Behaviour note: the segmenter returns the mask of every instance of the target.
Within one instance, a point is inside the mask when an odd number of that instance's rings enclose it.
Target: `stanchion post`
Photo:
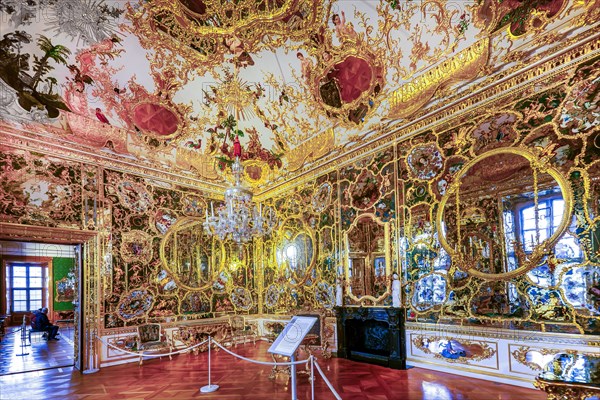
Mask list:
[[[296,376],[296,364],[294,364],[295,360],[295,356],[292,354],[290,358],[290,359],[292,363],[290,367],[291,377],[291,390],[292,400],[297,400]]]
[[[28,339],[26,327],[25,323],[24,323],[21,328],[21,354],[15,354],[18,356],[24,356],[29,355],[28,351],[27,353],[24,352],[24,348],[28,346],[27,343],[27,339]]]
[[[315,399],[314,390],[314,384],[315,380],[314,371],[314,356],[312,355],[310,355],[311,372],[310,376],[311,386],[311,399],[313,400]]]
[[[209,336],[208,341],[208,385],[206,385],[200,388],[200,392],[203,393],[208,393],[213,392],[219,389],[219,385],[213,384],[211,384],[211,348],[212,340],[211,336]]]

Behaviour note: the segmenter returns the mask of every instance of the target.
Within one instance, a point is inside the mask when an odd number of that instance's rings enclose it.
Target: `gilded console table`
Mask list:
[[[547,400],[583,400],[593,396],[600,396],[600,385],[571,382],[547,380],[537,377],[533,385],[548,394]]]
[[[173,347],[178,341],[183,343],[187,347],[191,347],[205,340],[210,336],[217,341],[224,344],[229,335],[230,327],[229,323],[225,321],[218,321],[220,322],[209,323],[191,324],[179,325],[172,335]],[[207,349],[207,345],[203,345],[192,350],[195,355],[200,351],[204,351]]]

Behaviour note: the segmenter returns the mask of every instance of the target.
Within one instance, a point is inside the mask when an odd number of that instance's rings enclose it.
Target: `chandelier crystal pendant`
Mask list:
[[[246,243],[254,237],[261,237],[270,234],[276,225],[277,220],[272,209],[267,207],[264,217],[262,211],[262,206],[257,206],[252,204],[252,192],[241,184],[241,176],[243,169],[239,156],[236,156],[235,160],[232,166],[232,171],[235,181],[234,186],[227,188],[225,192],[225,198],[224,205],[217,210],[217,215],[215,216],[213,204],[211,202],[211,214],[206,209],[206,220],[204,223],[205,232],[210,235],[216,235],[221,241],[229,238],[233,241],[238,244]]]

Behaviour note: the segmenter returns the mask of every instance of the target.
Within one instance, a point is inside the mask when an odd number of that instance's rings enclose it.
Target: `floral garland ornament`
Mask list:
[[[258,131],[254,128],[248,128],[245,132],[239,128],[237,120],[231,114],[217,125],[206,130],[211,136],[207,151],[216,158],[217,169],[223,173],[229,171],[237,156],[244,167],[244,178],[251,184],[255,186],[265,181],[265,177],[269,171],[271,172],[282,167],[282,158],[283,154],[278,154],[271,150],[265,149],[260,142]],[[246,136],[247,132],[249,140],[247,144],[246,149],[242,150],[240,139]],[[220,112],[219,115],[224,117],[224,113]]]

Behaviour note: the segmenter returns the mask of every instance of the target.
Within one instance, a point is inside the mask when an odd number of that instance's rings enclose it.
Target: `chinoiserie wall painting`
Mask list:
[[[486,0],[467,6],[442,0],[359,2],[351,7],[345,2],[280,1],[269,12],[279,16],[265,24],[220,2],[161,1],[114,4],[85,0],[70,2],[32,0],[0,2],[3,23],[0,27],[0,132],[8,141],[0,146],[0,222],[95,231],[101,236],[101,311],[105,328],[205,318],[228,313],[297,313],[308,310],[330,313],[335,305],[395,305],[392,288],[401,285],[400,298],[412,320],[576,333],[600,333],[600,59],[576,63],[571,60],[599,49],[596,41],[578,42],[582,51],[565,48],[598,19],[599,1],[497,2]],[[204,215],[219,205],[239,140],[243,142],[244,178],[268,212],[276,214],[278,224],[271,236],[238,246],[203,233]],[[433,352],[456,347],[456,343],[419,338],[420,346]],[[564,41],[561,55],[543,53],[550,44]],[[489,354],[484,345],[476,343],[459,351]],[[552,55],[556,59],[526,71],[525,67]],[[211,29],[211,21],[219,20],[229,29]],[[256,6],[255,0],[239,0],[235,5]],[[50,140],[27,141],[35,132]],[[90,23],[91,7],[96,7],[98,19]],[[66,153],[66,142],[82,159]],[[130,68],[143,62],[144,74]],[[283,63],[271,62],[276,50]]]
[[[103,266],[103,310],[106,328],[151,321],[199,318],[222,312],[263,312],[286,313],[304,309],[331,309],[335,304],[336,285],[344,285],[345,304],[391,304],[391,274],[396,271],[402,279],[404,305],[410,309],[409,317],[415,320],[484,323],[538,330],[597,333],[600,311],[599,220],[600,199],[599,128],[597,105],[600,82],[598,59],[579,66],[549,89],[447,126],[427,131],[293,188],[291,193],[266,199],[280,221],[277,232],[262,242],[240,248],[205,236],[200,226],[210,199],[201,193],[130,174],[96,168],[55,157],[4,147],[2,152],[1,215],[2,222],[74,228],[95,228],[99,214],[105,217],[101,226],[111,232]]]
[[[338,195],[337,173],[331,173],[322,176],[309,183],[298,186],[284,195],[272,197],[268,201],[278,213],[279,227],[262,246],[263,274],[264,280],[263,287],[264,311],[272,313],[292,313],[298,310],[319,310],[329,313],[335,305],[335,286],[339,262]]]
[[[106,328],[135,324],[145,321],[162,321],[180,318],[195,318],[221,312],[257,312],[256,277],[252,274],[251,245],[241,250],[229,243],[222,243],[204,234],[200,216],[204,214],[210,200],[200,192],[141,177],[108,170],[98,173],[94,167],[26,151],[3,148],[0,163],[2,171],[0,221],[4,222],[74,229],[96,228],[107,233],[101,272],[103,301],[102,307]]]

